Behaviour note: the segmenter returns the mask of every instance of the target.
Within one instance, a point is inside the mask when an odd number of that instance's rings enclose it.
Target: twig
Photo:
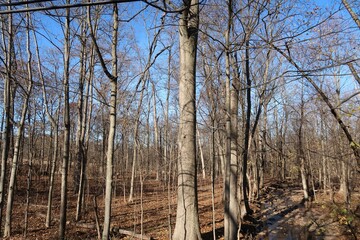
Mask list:
[[[94,207],[94,211],[96,223],[96,226],[98,237],[99,240],[101,239],[101,233],[100,228],[98,215],[97,208],[98,208],[97,205],[96,196],[94,196],[93,199]]]

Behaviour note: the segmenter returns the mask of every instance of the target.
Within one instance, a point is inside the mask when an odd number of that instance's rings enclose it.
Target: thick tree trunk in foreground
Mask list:
[[[233,81],[231,81],[231,59],[230,39],[233,17],[233,0],[228,0],[228,26],[225,35],[226,59],[226,109],[227,113],[226,128],[227,135],[226,146],[225,180],[225,186],[224,197],[225,201],[224,210],[224,239],[236,239],[238,231],[240,218],[239,215],[240,209],[238,199],[238,189],[237,185],[238,177],[238,145],[237,141],[238,137],[237,131],[238,123],[238,104],[239,100],[238,95],[238,86],[239,88],[238,76],[234,76]]]
[[[179,23],[180,45],[180,68],[179,91],[180,124],[179,133],[178,183],[177,198],[177,206],[176,223],[173,238],[175,240],[191,239],[192,240],[201,239],[198,214],[197,182],[196,159],[196,110],[195,106],[196,96],[196,81],[195,77],[196,69],[196,61],[197,43],[199,19],[199,5],[198,0],[184,1],[186,9],[182,12]]]

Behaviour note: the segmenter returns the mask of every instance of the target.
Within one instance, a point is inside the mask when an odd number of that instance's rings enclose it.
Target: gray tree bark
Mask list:
[[[226,113],[227,111],[226,128],[227,137],[226,144],[226,153],[225,172],[224,201],[225,199],[224,208],[224,239],[228,240],[232,239],[236,239],[240,221],[239,214],[238,190],[237,184],[238,174],[238,148],[237,140],[238,136],[237,131],[238,122],[237,118],[238,112],[238,91],[237,87],[239,87],[237,76],[235,76],[233,83],[231,80],[231,63],[230,35],[233,23],[233,0],[228,0],[228,20],[227,29],[225,33],[225,43],[226,53],[225,57],[226,65]]]
[[[242,182],[243,186],[242,191],[243,189],[243,198],[245,206],[246,212],[247,214],[251,214],[252,211],[249,204],[248,194],[249,182],[248,184],[247,173],[247,166],[249,153],[250,139],[250,133],[251,111],[251,87],[250,68],[249,39],[250,37],[248,32],[245,37],[245,46],[246,44],[245,53],[245,64],[246,72],[245,70],[246,82],[246,100],[247,104],[246,107],[246,111],[245,134],[244,140],[243,161],[243,166],[242,171],[243,171],[242,175],[243,177]],[[243,212],[242,215],[244,215]]]
[[[309,187],[307,175],[307,169],[306,165],[304,149],[303,142],[303,125],[305,120],[304,117],[304,107],[303,92],[302,95],[302,100],[300,108],[300,117],[299,121],[298,138],[298,147],[297,152],[298,164],[300,164],[300,170],[302,185],[304,195],[304,199],[307,200],[309,199]]]
[[[10,147],[10,138],[12,126],[11,120],[11,89],[10,84],[11,86],[12,60],[12,52],[9,50],[12,49],[13,41],[12,16],[13,15],[9,14],[8,19],[8,27],[7,36],[5,30],[2,34],[3,49],[8,49],[5,54],[6,70],[6,75],[4,85],[4,103],[5,127],[4,131],[2,135],[2,140],[3,144],[2,146],[1,165],[0,188],[0,225],[2,222],[2,215],[4,203],[5,193],[5,185],[7,168],[7,164]],[[11,8],[9,5],[8,9],[11,10]]]
[[[112,66],[111,74],[108,70],[97,43],[91,21],[91,16],[90,7],[88,7],[87,18],[88,23],[91,37],[103,71],[110,81],[111,94],[109,106],[109,125],[108,142],[106,166],[106,173],[105,196],[105,201],[104,220],[102,236],[102,239],[105,240],[109,239],[111,218],[112,191],[113,189],[112,183],[113,181],[113,168],[114,150],[115,142],[117,106],[117,79],[118,81],[117,72],[118,68],[117,53],[118,31],[118,7],[116,3],[113,6],[113,27],[111,48]]]
[[[353,10],[347,0],[342,0],[342,2],[349,13],[356,24],[357,24],[358,28],[360,28],[360,20],[356,13]]]
[[[69,77],[70,55],[70,9],[66,9],[65,29],[64,30],[65,35],[64,52],[64,71],[63,75],[64,77],[63,81],[64,95],[64,116],[63,114],[64,128],[63,151],[61,170],[62,175],[61,178],[61,193],[60,212],[59,235],[59,239],[65,239],[65,238],[67,203],[68,167],[70,151],[70,124],[69,87]],[[67,5],[71,1],[67,0]]]
[[[30,18],[28,14],[27,22],[28,26],[27,27],[26,43],[27,47],[27,51],[28,59],[27,57],[28,85],[25,94],[25,98],[23,102],[20,122],[18,124],[18,130],[14,148],[14,153],[13,157],[9,183],[8,190],[7,203],[5,219],[4,234],[4,238],[10,237],[11,233],[13,203],[14,199],[14,195],[17,169],[18,169],[18,162],[20,154],[20,150],[24,129],[27,112],[29,104],[29,101],[33,85],[32,74],[32,54],[30,48],[30,33],[29,35],[30,27],[30,22],[29,24]]]
[[[192,240],[201,239],[198,211],[196,155],[196,109],[195,105],[196,97],[196,62],[197,44],[199,20],[199,0],[184,1],[184,9],[180,17],[179,24],[180,52],[180,68],[179,91],[179,106],[180,110],[179,137],[178,179],[176,223],[173,238],[175,240],[191,239]]]

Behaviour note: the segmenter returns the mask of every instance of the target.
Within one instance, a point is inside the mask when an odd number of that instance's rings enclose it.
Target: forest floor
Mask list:
[[[316,200],[309,202],[303,201],[300,185],[285,183],[279,183],[268,179],[264,189],[259,200],[252,202],[251,206],[254,211],[253,215],[245,219],[242,224],[242,239],[356,239],[360,238],[360,192],[355,192],[352,196],[352,204],[349,211],[341,202],[341,198],[336,193],[330,201],[330,196],[320,191],[316,192]],[[168,239],[174,227],[176,214],[176,195],[175,188],[168,189],[167,184],[148,176],[143,183],[137,182],[134,199],[131,203],[127,202],[128,186],[116,185],[112,206],[112,239],[137,239],[128,235],[120,234],[119,229],[148,236],[154,239]],[[45,228],[45,220],[47,207],[47,196],[48,176],[34,177],[30,196],[29,217],[27,236],[24,236],[24,220],[26,196],[26,179],[25,174],[19,176],[14,205],[12,231],[12,239],[57,239],[59,221],[60,191],[60,185],[57,181],[54,194],[52,226]],[[103,190],[100,184],[105,180],[99,176],[89,180],[91,188],[86,193],[83,215],[80,221],[75,222],[76,202],[76,195],[69,189],[66,233],[67,239],[96,239],[98,234],[96,229],[94,196],[97,196],[97,212],[101,225],[103,218]],[[198,188],[199,196],[199,213],[203,239],[213,239],[213,218],[211,184],[209,179],[204,180],[199,176]],[[218,180],[215,185],[214,219],[217,239],[223,239],[223,220],[222,183]],[[119,178],[117,182],[125,182]]]

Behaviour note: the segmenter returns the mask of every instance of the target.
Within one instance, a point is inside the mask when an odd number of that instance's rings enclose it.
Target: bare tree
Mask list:
[[[53,149],[51,161],[50,166],[51,164],[49,179],[48,201],[47,206],[47,211],[45,223],[45,227],[50,227],[52,216],[52,209],[53,193],[55,177],[55,173],[56,165],[58,154],[58,134],[59,126],[58,122],[60,105],[56,111],[55,116],[50,113],[49,106],[48,97],[47,97],[45,80],[41,62],[37,37],[34,32],[33,38],[34,36],[34,41],[36,54],[37,58],[37,69],[38,73],[42,86],[43,105],[44,105],[45,112],[51,124],[53,134]],[[61,100],[58,101],[61,102]]]
[[[237,198],[238,194],[238,189],[237,185],[238,179],[238,145],[237,141],[238,137],[238,113],[239,91],[239,80],[236,75],[233,75],[231,69],[231,63],[232,51],[230,43],[230,37],[233,26],[233,1],[229,0],[227,3],[228,7],[228,22],[225,34],[225,51],[226,73],[226,109],[227,113],[226,128],[227,137],[226,144],[225,185],[224,197],[225,201],[224,208],[224,239],[236,239],[240,221],[239,213],[240,213],[239,203]],[[231,80],[233,76],[233,82]]]
[[[181,14],[179,21],[180,55],[179,101],[180,114],[179,131],[179,147],[178,170],[177,210],[175,228],[173,236],[173,240],[192,239],[201,239],[198,214],[197,182],[196,157],[196,109],[195,105],[196,99],[195,89],[196,83],[196,60],[199,18],[199,0],[184,1],[184,9]]]
[[[24,93],[24,97],[21,114],[21,118],[18,124],[18,130],[15,143],[11,169],[8,190],[7,203],[6,212],[6,216],[4,230],[4,237],[10,237],[11,233],[12,217],[13,204],[14,200],[14,195],[16,178],[16,174],[18,167],[18,163],[20,155],[20,149],[22,140],[29,102],[33,85],[32,62],[32,54],[30,48],[30,17],[27,13],[27,32],[26,36],[27,56],[27,70],[28,74],[27,79],[27,88]]]
[[[11,97],[10,99],[11,91],[11,85],[13,62],[13,58],[11,49],[13,49],[13,21],[12,16],[13,15],[9,14],[7,19],[8,27],[6,30],[6,25],[4,19],[1,19],[2,29],[2,48],[7,50],[5,53],[5,59],[1,59],[5,64],[5,69],[6,73],[4,81],[4,109],[5,127],[4,131],[2,135],[2,146],[1,165],[0,188],[0,225],[2,222],[2,213],[4,204],[5,192],[5,184],[7,172],[7,164],[10,147],[10,138],[12,126],[11,120]],[[10,5],[7,9],[11,10]]]
[[[112,193],[113,189],[112,185],[113,179],[113,163],[114,155],[115,137],[116,129],[117,89],[117,79],[118,81],[117,72],[118,65],[117,56],[118,28],[118,8],[117,3],[113,4],[113,9],[112,13],[113,21],[111,47],[111,59],[112,57],[111,66],[112,68],[111,73],[107,70],[106,64],[101,53],[95,37],[94,30],[92,26],[91,17],[90,7],[88,7],[87,15],[87,19],[90,31],[90,33],[95,49],[100,61],[103,71],[110,81],[111,89],[111,96],[109,106],[109,124],[108,142],[106,168],[105,200],[104,223],[103,228],[102,239],[109,239],[110,230],[111,214]]]
[[[64,47],[64,70],[63,74],[64,108],[64,116],[63,114],[64,128],[63,151],[61,170],[62,175],[61,178],[61,195],[60,212],[59,235],[59,239],[65,239],[66,221],[67,206],[68,174],[68,167],[70,155],[70,107],[69,103],[70,99],[69,94],[69,79],[70,71],[69,73],[70,61],[70,9],[65,9],[66,13],[64,31],[65,38]],[[67,0],[67,5],[71,2]]]

